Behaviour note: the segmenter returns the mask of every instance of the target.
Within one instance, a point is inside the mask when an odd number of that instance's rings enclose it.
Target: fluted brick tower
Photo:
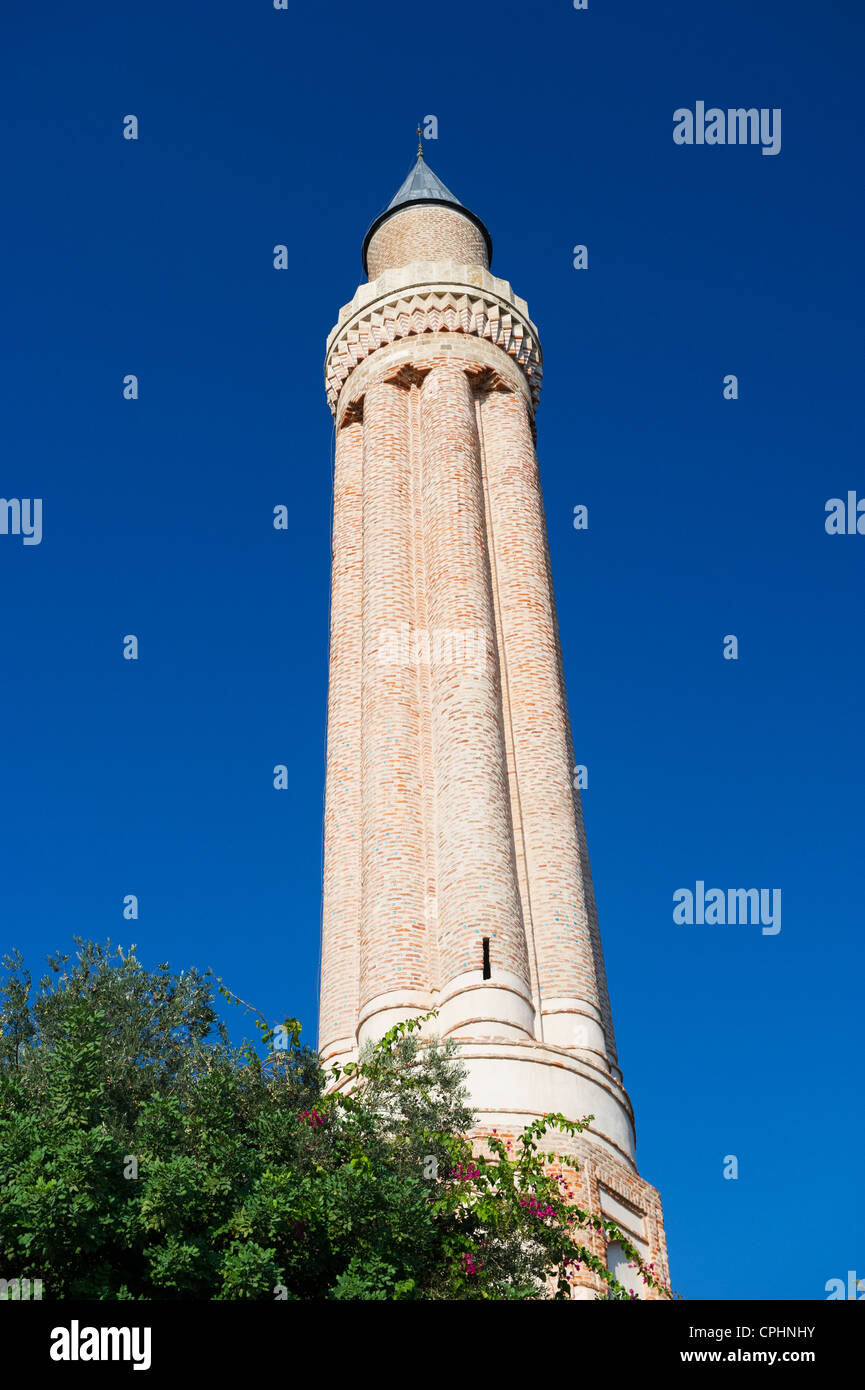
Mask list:
[[[437,1008],[436,1031],[459,1041],[478,1118],[478,1133],[512,1133],[546,1110],[595,1117],[591,1135],[555,1141],[581,1170],[565,1169],[587,1207],[614,1218],[667,1279],[666,1251],[659,1194],[636,1173],[633,1113],[619,1070],[574,762],[535,446],[535,415],[541,380],[541,348],[525,302],[491,272],[489,232],[430,171],[419,148],[416,166],[365,237],[362,260],[369,279],[342,310],[327,343],[326,383],[336,434],[319,1048],[325,1063],[344,1063],[399,1020]],[[585,1276],[574,1296],[592,1297],[596,1277]],[[613,1269],[619,1252],[597,1245]]]

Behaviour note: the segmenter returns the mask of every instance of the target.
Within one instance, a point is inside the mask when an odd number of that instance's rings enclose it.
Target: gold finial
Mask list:
[[[416,131],[418,138],[417,158],[422,161],[424,158],[422,144],[422,132],[421,127],[419,124]]]

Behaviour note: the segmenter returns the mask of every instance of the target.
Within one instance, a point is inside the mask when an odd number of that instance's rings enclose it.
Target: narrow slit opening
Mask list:
[[[489,938],[485,937],[482,939],[483,949],[483,978],[488,980],[491,976],[490,956],[489,943]]]

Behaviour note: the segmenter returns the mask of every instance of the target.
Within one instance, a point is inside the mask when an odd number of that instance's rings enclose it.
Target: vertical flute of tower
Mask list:
[[[428,613],[432,632],[476,634],[477,661],[432,662],[431,687],[438,859],[438,939],[441,985],[439,1025],[445,1034],[471,1023],[472,1036],[532,1036],[534,1019],[526,947],[513,850],[503,733],[498,695],[499,669],[485,531],[483,487],[473,397],[464,364],[455,361],[432,367],[421,388],[423,499]],[[496,964],[495,987],[484,983],[482,939],[486,937]]]
[[[503,671],[512,738],[513,787],[518,803],[526,867],[527,905],[538,970],[542,1039],[550,1044],[599,1054],[602,1065],[615,1065],[615,1046],[589,867],[580,842],[572,780],[572,747],[555,618],[545,518],[536,456],[525,397],[512,391],[488,390],[478,399],[490,516],[490,540],[502,637]]]
[[[334,1061],[351,1059],[357,1044],[359,941],[361,913],[361,695],[360,689],[363,534],[362,508],[363,428],[358,420],[349,420],[337,433],[335,454],[331,618],[324,839],[323,922],[328,926],[323,942],[321,969],[320,1044],[323,1055]]]
[[[421,746],[418,676],[406,641],[415,623],[411,446],[407,389],[393,382],[375,381],[366,393],[363,410],[363,575],[361,695],[362,707],[362,905],[360,939],[359,1042],[381,1034],[391,1021],[421,1012],[429,1002],[429,974],[425,912],[425,866],[420,764]]]

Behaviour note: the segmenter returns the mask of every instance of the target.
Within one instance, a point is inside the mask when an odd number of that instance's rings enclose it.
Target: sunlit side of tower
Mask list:
[[[580,1167],[564,1166],[584,1206],[615,1219],[666,1280],[666,1248],[659,1195],[636,1170],[633,1112],[619,1070],[580,801],[572,780],[574,764],[535,443],[535,417],[543,367],[538,335],[524,301],[490,271],[491,240],[485,226],[434,176],[419,150],[415,166],[362,243],[367,276],[328,337],[325,376],[336,429],[319,1049],[326,1064],[343,1063],[399,1020],[437,1009],[436,1031],[459,1042],[478,1119],[477,1134],[514,1134],[544,1111],[596,1116],[590,1134],[554,1145]],[[618,1249],[595,1248],[628,1284]],[[599,1281],[583,1273],[574,1296],[591,1297]]]

